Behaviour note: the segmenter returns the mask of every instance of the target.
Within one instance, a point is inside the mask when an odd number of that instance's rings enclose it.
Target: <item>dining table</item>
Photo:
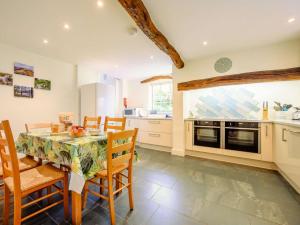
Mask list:
[[[68,132],[57,133],[45,132],[32,132],[28,133],[21,133],[18,137],[16,143],[17,151],[29,156],[38,158],[57,165],[63,165],[69,169],[70,175],[69,190],[71,191],[72,201],[72,225],[80,225],[82,220],[82,212],[81,196],[85,182],[88,179],[93,178],[96,173],[106,168],[107,135],[103,132],[96,135],[89,135],[88,132],[85,136],[79,137],[73,137],[68,134]]]

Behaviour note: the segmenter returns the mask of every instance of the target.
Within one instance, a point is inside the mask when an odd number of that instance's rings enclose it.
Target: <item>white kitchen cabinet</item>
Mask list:
[[[261,123],[261,154],[262,158],[260,158],[264,161],[272,162],[273,160],[273,124],[271,123]]]
[[[131,129],[138,128],[139,130],[137,140],[138,143],[141,144],[153,145],[167,147],[172,147],[172,120],[168,119],[160,119],[138,118],[127,118],[126,123],[126,129]]]
[[[139,122],[141,132],[142,131],[151,132],[155,132],[162,133],[160,132],[167,133],[171,133],[172,131],[172,120],[168,120],[150,119],[142,119]]]
[[[280,171],[295,188],[300,193],[300,128],[292,126],[278,125],[276,124],[274,129],[275,133],[274,142],[274,161],[278,167]]]
[[[140,139],[139,139],[141,143],[149,144],[153,145],[157,145],[167,147],[172,147],[172,138],[171,134],[167,133],[148,132],[143,131],[141,131],[140,134]]]
[[[186,121],[185,124],[185,148],[188,150],[192,150],[193,148],[193,121]]]

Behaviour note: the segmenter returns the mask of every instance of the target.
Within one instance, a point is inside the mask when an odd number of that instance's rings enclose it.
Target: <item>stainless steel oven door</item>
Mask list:
[[[220,127],[208,126],[194,126],[194,145],[197,146],[204,146],[209,147],[220,148],[221,141],[220,140]]]
[[[234,128],[230,127],[230,128],[226,127],[225,130],[225,149],[232,150],[255,153],[260,153],[260,129],[252,128]]]

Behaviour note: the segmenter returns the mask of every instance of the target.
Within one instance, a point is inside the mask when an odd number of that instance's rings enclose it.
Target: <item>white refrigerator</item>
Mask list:
[[[109,116],[114,117],[117,109],[118,101],[117,97],[116,86],[112,84],[93,83],[91,84],[84,85],[80,87],[80,120],[82,125],[85,116],[95,117],[96,116],[101,116],[101,124],[104,124],[105,116]]]

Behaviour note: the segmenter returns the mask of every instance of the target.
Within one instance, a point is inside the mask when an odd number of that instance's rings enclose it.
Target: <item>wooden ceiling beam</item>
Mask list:
[[[274,70],[260,71],[244,73],[231,75],[220,76],[197,80],[187,81],[189,82],[178,83],[177,87],[179,91],[184,91],[205,88],[221,86],[234,85],[242,84],[259,83],[268,82],[281,81],[300,80],[300,66],[295,68],[283,69],[278,70]]]
[[[169,75],[161,75],[157,76],[154,76],[147,79],[141,81],[142,84],[151,82],[163,79],[173,79],[173,77]]]
[[[136,23],[138,26],[144,33],[147,36],[164,52],[168,55],[169,55],[176,67],[180,69],[184,67],[184,63],[179,54],[174,47],[170,44],[165,36],[158,30],[154,24],[148,11],[142,1],[143,0],[119,0],[119,2],[124,8]]]

